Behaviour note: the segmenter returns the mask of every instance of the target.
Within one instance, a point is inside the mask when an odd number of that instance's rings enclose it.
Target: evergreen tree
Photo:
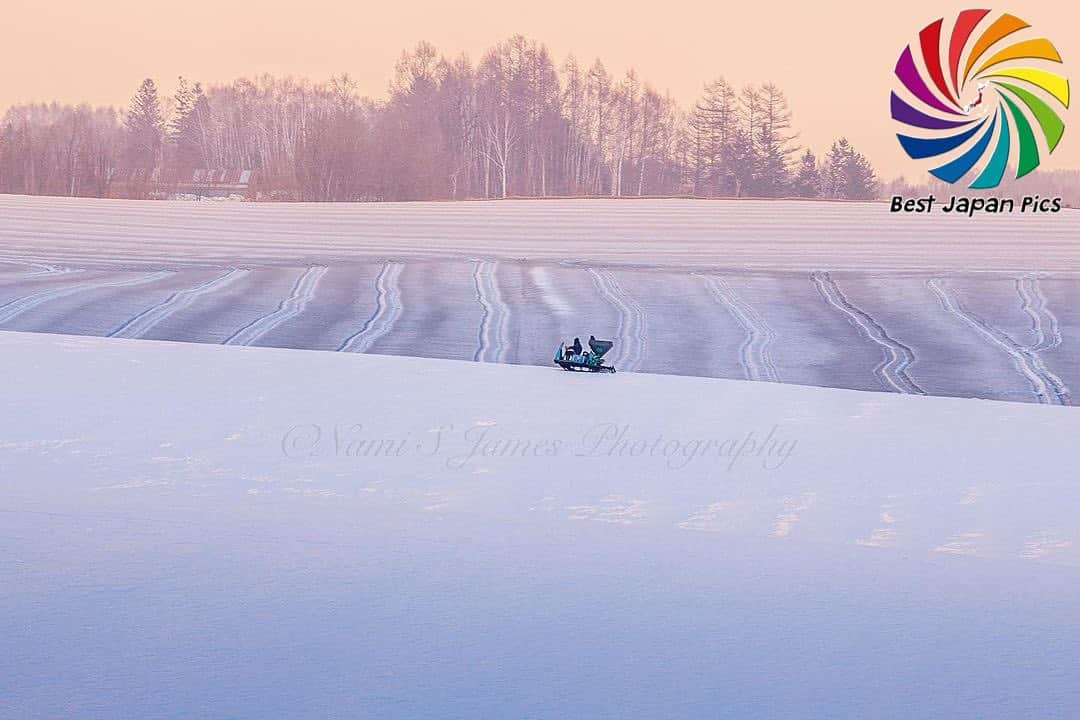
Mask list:
[[[204,165],[200,140],[199,116],[206,110],[206,102],[201,85],[197,82],[192,88],[184,77],[180,77],[177,91],[174,97],[174,115],[168,126],[167,138],[171,168],[175,177],[189,179],[193,170]]]
[[[844,197],[845,186],[844,173],[844,166],[847,158],[850,153],[850,146],[845,137],[834,142],[826,156],[821,173],[821,195],[827,198],[838,199]]]
[[[817,160],[812,151],[808,148],[801,157],[792,188],[794,196],[810,198],[817,197],[822,193],[821,182],[821,175],[818,169]]]
[[[168,138],[170,142],[175,143],[183,133],[184,122],[191,114],[193,107],[193,92],[185,78],[181,75],[178,79],[178,87],[174,97],[174,115],[168,127]]]
[[[756,176],[754,180],[754,194],[763,197],[781,197],[787,194],[790,184],[789,172],[787,162],[787,157],[775,133],[768,125],[763,123],[757,135],[756,145],[758,149]]]
[[[755,177],[756,156],[752,134],[743,128],[739,128],[735,132],[731,143],[730,154],[731,190],[729,194],[738,197],[755,195],[754,183]]]
[[[876,198],[879,186],[875,171],[866,157],[853,149],[845,167],[845,176],[846,198],[860,200],[867,200]]]
[[[833,198],[862,200],[876,197],[878,189],[878,181],[875,173],[867,158],[856,151],[846,138],[841,138],[835,142],[827,155],[822,180],[822,194],[826,197]]]
[[[125,142],[125,158],[129,168],[141,171],[146,179],[154,170],[158,166],[162,150],[164,130],[164,120],[156,86],[152,79],[145,79],[133,98],[125,120],[126,137]]]

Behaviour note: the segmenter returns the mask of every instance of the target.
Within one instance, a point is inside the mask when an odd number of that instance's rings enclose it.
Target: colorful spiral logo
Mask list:
[[[1032,26],[1008,12],[993,17],[990,10],[972,9],[961,12],[945,39],[943,18],[920,30],[917,50],[922,62],[918,65],[912,43],[902,51],[894,71],[906,92],[907,100],[894,91],[891,95],[891,118],[922,131],[917,136],[900,133],[896,135],[906,153],[913,159],[948,157],[948,161],[930,170],[931,174],[949,184],[958,182],[988,157],[968,187],[981,189],[997,187],[1004,177],[1012,157],[1017,179],[1033,171],[1041,162],[1037,127],[1047,153],[1052,153],[1060,142],[1066,126],[1051,102],[1068,109],[1070,96],[1068,79],[1050,70],[1063,62],[1053,43],[1044,38],[1026,39],[1006,44],[1002,41]]]

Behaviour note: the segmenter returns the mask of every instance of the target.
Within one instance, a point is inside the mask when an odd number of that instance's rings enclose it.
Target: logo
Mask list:
[[[1030,25],[1012,14],[994,14],[989,10],[975,9],[962,11],[949,28],[941,18],[920,30],[918,41],[904,48],[894,70],[905,92],[891,94],[891,118],[915,129],[914,134],[898,133],[899,143],[910,157],[917,160],[932,158],[939,164],[929,172],[951,185],[971,174],[970,188],[981,189],[998,187],[1012,161],[1018,179],[1040,166],[1042,149],[1053,154],[1066,129],[1057,108],[1068,109],[1070,96],[1068,79],[1055,72],[1062,60],[1053,43],[1043,37],[1024,38]]]

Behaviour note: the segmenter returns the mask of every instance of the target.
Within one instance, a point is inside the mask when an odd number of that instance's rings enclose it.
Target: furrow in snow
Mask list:
[[[1068,389],[1057,376],[1049,372],[1039,356],[1029,348],[1021,346],[1006,334],[969,311],[954,294],[947,290],[939,279],[929,279],[926,286],[936,295],[944,309],[959,318],[991,344],[1008,354],[1012,359],[1016,368],[1021,372],[1031,385],[1036,398],[1040,403],[1051,404],[1056,400],[1065,406],[1071,404],[1071,397]]]
[[[715,299],[730,313],[747,334],[740,348],[740,362],[746,375],[747,379],[779,382],[780,378],[769,351],[770,345],[775,338],[775,333],[753,308],[740,298],[723,279],[716,276],[701,276]]]
[[[915,359],[914,352],[906,345],[891,337],[884,328],[867,313],[850,302],[828,272],[814,271],[811,277],[823,299],[842,314],[865,335],[882,349],[884,360],[875,368],[874,373],[885,388],[908,394],[927,394],[910,376],[907,371]]]
[[[623,291],[610,271],[587,268],[598,291],[619,312],[619,324],[618,333],[620,344],[620,353],[618,362],[614,364],[627,371],[635,371],[639,369],[642,358],[642,349],[646,340],[644,311],[639,304]]]
[[[223,343],[227,345],[250,345],[281,324],[297,316],[314,296],[318,284],[329,268],[322,266],[311,266],[298,278],[289,297],[283,300],[275,311],[255,320],[235,333]]]
[[[366,352],[378,340],[390,331],[402,313],[401,293],[398,281],[404,266],[399,262],[385,262],[376,280],[376,309],[372,315],[357,332],[345,339],[337,350],[344,352]]]
[[[172,271],[158,271],[151,274],[123,280],[104,280],[82,283],[70,286],[39,291],[23,297],[18,298],[0,306],[0,324],[5,323],[24,313],[52,300],[72,295],[80,292],[108,288],[125,287],[153,282],[172,275]]]
[[[162,302],[145,310],[111,332],[108,337],[137,338],[142,336],[163,320],[188,307],[197,299],[224,287],[250,272],[246,270],[233,268],[222,275],[193,287],[175,292]]]
[[[490,261],[479,261],[475,263],[473,275],[477,299],[482,309],[481,321],[478,333],[478,347],[474,357],[474,361],[487,362],[503,362],[507,345],[508,307],[501,296],[495,275],[497,263]]]

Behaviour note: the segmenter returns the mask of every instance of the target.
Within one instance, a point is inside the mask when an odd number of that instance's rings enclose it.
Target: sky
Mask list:
[[[923,168],[906,157],[895,140],[896,124],[889,118],[888,103],[897,56],[925,24],[971,6],[967,3],[915,0],[887,3],[823,0],[812,3],[723,3],[712,0],[684,0],[674,3],[597,0],[485,0],[370,2],[323,0],[232,3],[216,0],[98,0],[45,0],[10,4],[2,11],[9,29],[0,48],[0,109],[19,102],[53,100],[124,106],[143,77],[152,77],[170,94],[179,75],[210,84],[263,73],[312,77],[318,81],[346,71],[359,81],[363,95],[385,96],[393,65],[402,50],[426,39],[450,56],[465,52],[476,61],[485,48],[517,32],[545,43],[559,62],[570,52],[586,63],[599,56],[615,74],[634,66],[643,79],[688,106],[698,97],[704,84],[720,75],[737,85],[772,80],[786,90],[802,143],[822,153],[836,136],[845,135],[872,160],[882,176],[921,177]],[[1064,59],[1066,76],[1080,61],[1080,4],[1011,0],[1007,6],[990,6],[1019,16],[1055,43]],[[1080,138],[1069,132],[1045,167],[1080,168]]]

